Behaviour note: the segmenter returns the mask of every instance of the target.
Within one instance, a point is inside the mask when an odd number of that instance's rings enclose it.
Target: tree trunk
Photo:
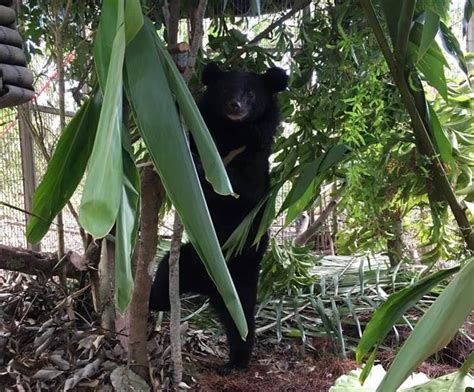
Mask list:
[[[303,245],[307,243],[317,232],[324,224],[331,213],[335,208],[338,202],[338,198],[333,198],[327,205],[325,209],[321,213],[317,220],[305,231],[299,235],[295,239],[295,244],[299,245]]]
[[[390,265],[393,267],[397,266],[402,260],[403,256],[403,251],[405,247],[402,238],[403,232],[402,219],[398,216],[394,217],[392,222],[393,224],[392,232],[393,238],[387,240],[387,249]]]
[[[141,174],[141,214],[139,248],[131,303],[129,307],[129,317],[130,321],[128,355],[128,362],[130,367],[138,374],[145,379],[148,379],[148,362],[146,341],[148,316],[149,294],[151,289],[152,279],[149,270],[150,264],[155,258],[158,242],[158,225],[159,213],[164,197],[165,193],[158,175],[152,167],[145,167]]]

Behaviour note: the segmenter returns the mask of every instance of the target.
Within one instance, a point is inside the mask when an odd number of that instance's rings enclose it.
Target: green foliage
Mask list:
[[[93,147],[101,108],[101,93],[95,93],[93,97],[86,102],[69,123],[63,132],[56,146],[54,153],[43,178],[41,182],[35,191],[33,198],[32,216],[28,224],[26,233],[28,241],[32,243],[37,243],[45,236],[53,220],[72,196],[83,176]]]
[[[271,240],[271,248],[262,261],[259,285],[259,293],[260,303],[274,296],[285,295],[296,295],[304,288],[310,286],[315,282],[316,278],[312,273],[312,269],[317,265],[317,259],[309,253],[309,246],[298,246],[294,245],[289,241],[281,245],[274,239]]]
[[[474,385],[474,378],[459,371],[430,380],[424,373],[413,373],[407,382],[410,386],[403,384],[395,391],[402,392],[434,392],[445,391],[449,392],[460,391],[469,391]],[[329,392],[376,392],[381,380],[386,373],[381,364],[377,365],[370,373],[369,378],[362,386],[359,381],[361,369],[353,370],[337,379],[334,385],[330,388]]]
[[[407,310],[413,306],[436,285],[441,281],[449,277],[460,270],[458,266],[453,268],[439,271],[432,275],[422,279],[411,285],[391,295],[385,303],[384,303],[375,311],[365,329],[356,351],[356,360],[360,363],[371,350],[376,350],[392,327],[402,316]],[[373,365],[375,356],[370,354],[370,360],[366,364],[363,372],[361,376],[366,376]],[[364,378],[360,379],[363,383]]]
[[[126,91],[140,134],[157,169],[169,197],[180,216],[190,240],[200,256],[237,325],[242,336],[246,336],[247,328],[240,303],[218,243],[190,153],[189,148],[172,93],[172,88],[175,96],[185,100],[188,95],[176,90],[186,88],[184,84],[173,82],[174,75],[170,75],[169,62],[164,60],[167,54],[162,44],[157,43],[158,38],[152,24],[147,20],[144,26],[128,46],[125,60],[127,77]],[[220,159],[215,150],[207,149],[208,160],[215,163],[214,167],[221,168],[220,172],[214,172],[212,178],[216,180],[214,185],[228,194],[232,192],[222,166],[214,162]],[[194,132],[201,132],[201,139],[209,139],[209,134],[202,122],[186,123],[186,125],[194,128]],[[189,102],[193,110],[197,111],[195,105]],[[188,116],[187,119],[195,119],[197,116]],[[177,153],[180,159],[176,160]]]
[[[104,99],[98,125],[96,138],[88,165],[88,173],[85,183],[79,213],[79,220],[82,226],[96,238],[102,238],[110,231],[115,223],[121,202],[123,179],[122,156],[122,82],[123,64],[125,52],[125,31],[124,0],[117,2],[104,2],[103,13],[105,18],[110,12],[109,18],[116,18],[116,25],[106,25],[101,23],[103,31],[110,28],[113,32],[100,34],[97,38],[98,43],[103,39],[113,38],[110,53],[103,57],[111,59],[99,69],[107,70],[103,75],[99,75],[102,89],[104,93]]]
[[[77,81],[77,93],[84,85],[93,86],[95,79],[94,72],[90,72],[93,60],[92,51],[92,40],[85,34],[90,30],[94,31],[97,27],[99,20],[101,4],[100,0],[71,1],[67,14],[65,11],[67,0],[48,1],[44,0],[30,0],[21,2],[21,11],[19,21],[19,28],[24,39],[26,55],[30,58],[36,55],[45,56],[49,63],[53,61],[59,48],[63,56],[74,51],[75,55],[70,65],[64,67],[65,77],[72,83]],[[57,47],[60,43],[61,48]]]
[[[161,176],[162,181],[184,224],[189,238],[197,250],[230,311],[242,336],[246,336],[247,328],[240,303],[219,246],[205,202],[176,104],[180,106],[186,127],[192,128],[209,181],[222,194],[231,194],[232,190],[223,165],[206,127],[191,96],[164,47],[160,42],[153,25],[148,21],[143,26],[139,3],[135,0],[123,0],[116,2],[108,0],[103,3],[102,18],[95,42],[95,63],[100,86],[105,95],[102,106],[94,100],[84,106],[62,135],[46,175],[35,194],[35,208],[46,220],[33,220],[29,227],[30,239],[39,240],[46,232],[51,222],[71,196],[82,177],[88,160],[88,171],[78,219],[86,230],[96,237],[105,237],[114,226],[116,256],[115,285],[116,303],[119,310],[124,311],[130,302],[133,285],[131,270],[131,254],[136,241],[139,215],[139,178],[129,134],[124,129],[122,107],[123,85],[140,135]],[[64,176],[67,169],[76,174],[72,176]],[[44,192],[59,193],[55,199]],[[144,151],[137,147],[137,153],[143,155]]]
[[[358,342],[368,314],[385,301],[390,293],[411,285],[417,274],[417,268],[410,266],[402,266],[398,269],[392,270],[388,267],[386,257],[316,256],[312,253],[304,254],[302,249],[287,244],[274,249],[263,261],[259,295],[262,301],[257,313],[258,333],[271,330],[280,341],[284,336],[300,339],[311,348],[310,341],[304,341],[307,336],[329,338],[333,351],[343,357],[356,349],[354,343]],[[413,323],[417,321],[408,315],[401,318],[393,328],[397,335],[398,325]],[[423,298],[418,304],[417,309],[423,311],[428,307]]]
[[[430,308],[421,319],[402,347],[377,391],[395,390],[422,361],[430,355],[447,345],[461,326],[466,318],[474,308],[474,296],[470,294],[474,293],[474,263],[472,258],[464,262],[464,266],[461,270],[443,291]]]

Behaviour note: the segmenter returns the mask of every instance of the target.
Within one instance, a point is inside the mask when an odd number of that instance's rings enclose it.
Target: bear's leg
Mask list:
[[[236,369],[244,369],[248,367],[251,359],[255,335],[255,317],[256,291],[257,281],[253,282],[239,282],[234,280],[235,285],[238,292],[245,316],[248,328],[248,334],[245,341],[243,341],[223,301],[218,293],[211,296],[211,303],[215,309],[224,325],[227,337],[230,352],[229,355],[229,360],[224,369],[224,373]]]
[[[186,292],[206,294],[205,288],[211,286],[204,267],[192,245],[188,243],[182,246],[180,252],[180,293]],[[150,296],[149,309],[157,311],[170,311],[169,292],[169,254],[168,252],[159,265],[151,289]]]

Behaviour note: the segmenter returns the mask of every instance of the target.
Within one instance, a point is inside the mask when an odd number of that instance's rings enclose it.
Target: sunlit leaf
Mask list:
[[[411,372],[415,368],[426,358],[448,344],[461,326],[465,319],[474,308],[474,264],[473,259],[469,259],[428,310],[418,322],[416,326],[400,350],[377,391],[380,392],[394,390],[402,383]]]
[[[418,61],[417,66],[419,70],[423,75],[428,83],[435,88],[436,88],[443,98],[447,101],[448,99],[448,95],[447,84],[444,69],[445,64],[440,60],[438,56],[434,56],[431,50],[435,42],[433,42],[430,48],[426,54]]]
[[[425,13],[425,19],[423,25],[423,29],[420,43],[418,51],[418,58],[421,58],[426,52],[435,38],[439,28],[440,22],[440,16],[436,13],[428,9]]]
[[[441,36],[440,34],[441,41],[443,45],[447,52],[455,58],[457,62],[460,69],[467,75],[469,74],[466,61],[465,59],[459,43],[457,39],[449,28],[447,27],[445,23],[441,22],[440,26]]]
[[[428,292],[436,285],[456,272],[460,270],[458,266],[450,269],[440,271],[416,282],[413,285],[391,295],[386,302],[381,305],[375,312],[366,327],[360,340],[356,350],[356,360],[360,363],[369,352],[377,347],[383,340],[392,327],[402,316],[408,309],[414,305]]]

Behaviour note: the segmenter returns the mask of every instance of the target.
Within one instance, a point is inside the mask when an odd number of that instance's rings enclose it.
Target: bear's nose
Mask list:
[[[229,102],[229,107],[233,110],[237,111],[241,109],[241,103],[239,101],[235,100]]]

